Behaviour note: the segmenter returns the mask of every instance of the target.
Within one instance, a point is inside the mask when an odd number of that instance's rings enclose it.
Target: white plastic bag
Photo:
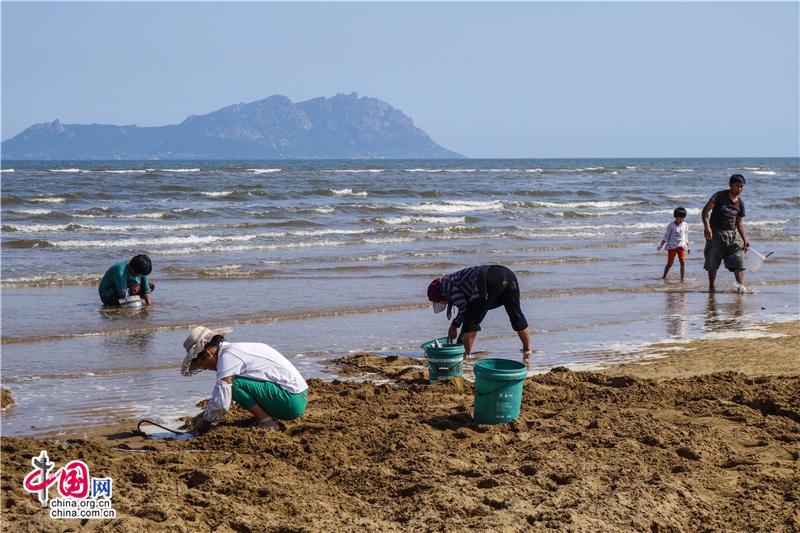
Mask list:
[[[769,254],[766,256],[754,249],[755,248],[749,247],[745,253],[745,267],[747,271],[752,272],[757,272],[763,265],[767,258]]]

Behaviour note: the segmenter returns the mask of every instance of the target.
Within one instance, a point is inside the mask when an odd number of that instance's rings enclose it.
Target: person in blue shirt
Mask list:
[[[155,284],[147,279],[152,270],[152,264],[150,258],[146,255],[141,254],[135,256],[128,262],[122,261],[111,266],[106,272],[100,282],[98,290],[101,299],[104,305],[113,306],[119,306],[119,300],[131,295],[139,295],[146,305],[151,305],[152,301],[151,296]]]

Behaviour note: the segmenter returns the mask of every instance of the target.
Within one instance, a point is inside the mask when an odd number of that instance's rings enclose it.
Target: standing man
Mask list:
[[[733,174],[729,180],[729,189],[716,192],[708,201],[703,209],[701,214],[706,242],[704,250],[705,263],[704,268],[708,273],[710,293],[715,291],[715,281],[718,268],[723,261],[726,268],[733,272],[740,292],[745,292],[744,281],[745,260],[744,255],[749,246],[749,241],[746,234],[743,219],[745,215],[745,205],[741,196],[746,182],[744,177],[740,174]]]
[[[458,341],[464,344],[465,356],[470,355],[477,332],[481,330],[480,324],[490,309],[504,306],[511,322],[512,327],[517,333],[522,343],[522,352],[525,357],[531,355],[530,336],[527,321],[520,307],[520,291],[516,275],[504,265],[484,265],[470,267],[434,280],[430,284],[427,292],[428,298],[433,304],[434,313],[439,313],[447,309],[447,319],[451,318],[452,306],[459,310],[448,331],[448,339],[455,339],[458,335]],[[457,334],[461,326],[461,335]]]

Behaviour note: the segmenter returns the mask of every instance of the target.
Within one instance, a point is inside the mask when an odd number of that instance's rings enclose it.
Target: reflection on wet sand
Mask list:
[[[135,354],[137,363],[145,355],[152,352],[152,348],[154,332],[139,332],[121,333],[117,335],[108,336],[103,338],[103,346],[107,354]]]
[[[666,330],[667,336],[679,338],[686,338],[688,335],[688,315],[687,294],[683,291],[666,291],[665,308]]]
[[[723,331],[733,329],[738,329],[744,326],[742,320],[745,311],[744,302],[745,295],[735,295],[731,301],[723,303],[718,303],[716,293],[709,293],[706,308],[704,322],[704,329],[708,331]]]

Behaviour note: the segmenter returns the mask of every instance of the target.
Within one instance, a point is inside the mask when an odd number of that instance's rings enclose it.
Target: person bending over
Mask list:
[[[152,270],[152,264],[150,258],[146,255],[141,254],[135,256],[128,262],[122,261],[111,266],[106,272],[100,282],[98,290],[103,305],[114,306],[120,305],[120,300],[124,299],[130,295],[139,295],[146,305],[151,305],[152,301],[151,294],[155,287],[154,283],[147,279]]]
[[[458,337],[458,342],[463,343],[466,356],[470,355],[477,333],[481,329],[480,325],[489,310],[504,306],[513,328],[517,333],[522,343],[522,351],[525,357],[531,354],[530,334],[527,321],[520,307],[520,291],[516,276],[509,268],[499,265],[481,265],[467,268],[433,280],[428,287],[428,298],[433,304],[434,312],[439,313],[447,309],[447,319],[451,318],[453,306],[457,308],[458,313],[451,323],[447,337],[452,340]],[[460,327],[461,333],[457,335]]]
[[[259,427],[274,431],[280,428],[277,420],[291,420],[301,416],[307,405],[308,386],[296,368],[278,351],[264,343],[230,343],[224,341],[224,335],[233,330],[227,328],[212,330],[201,325],[191,330],[183,345],[186,351],[181,370],[182,375],[189,376],[204,370],[216,370],[216,383],[213,389],[211,399],[203,411],[194,418],[189,425],[194,431],[206,431],[213,422],[222,418],[229,411],[232,399],[257,418]]]

